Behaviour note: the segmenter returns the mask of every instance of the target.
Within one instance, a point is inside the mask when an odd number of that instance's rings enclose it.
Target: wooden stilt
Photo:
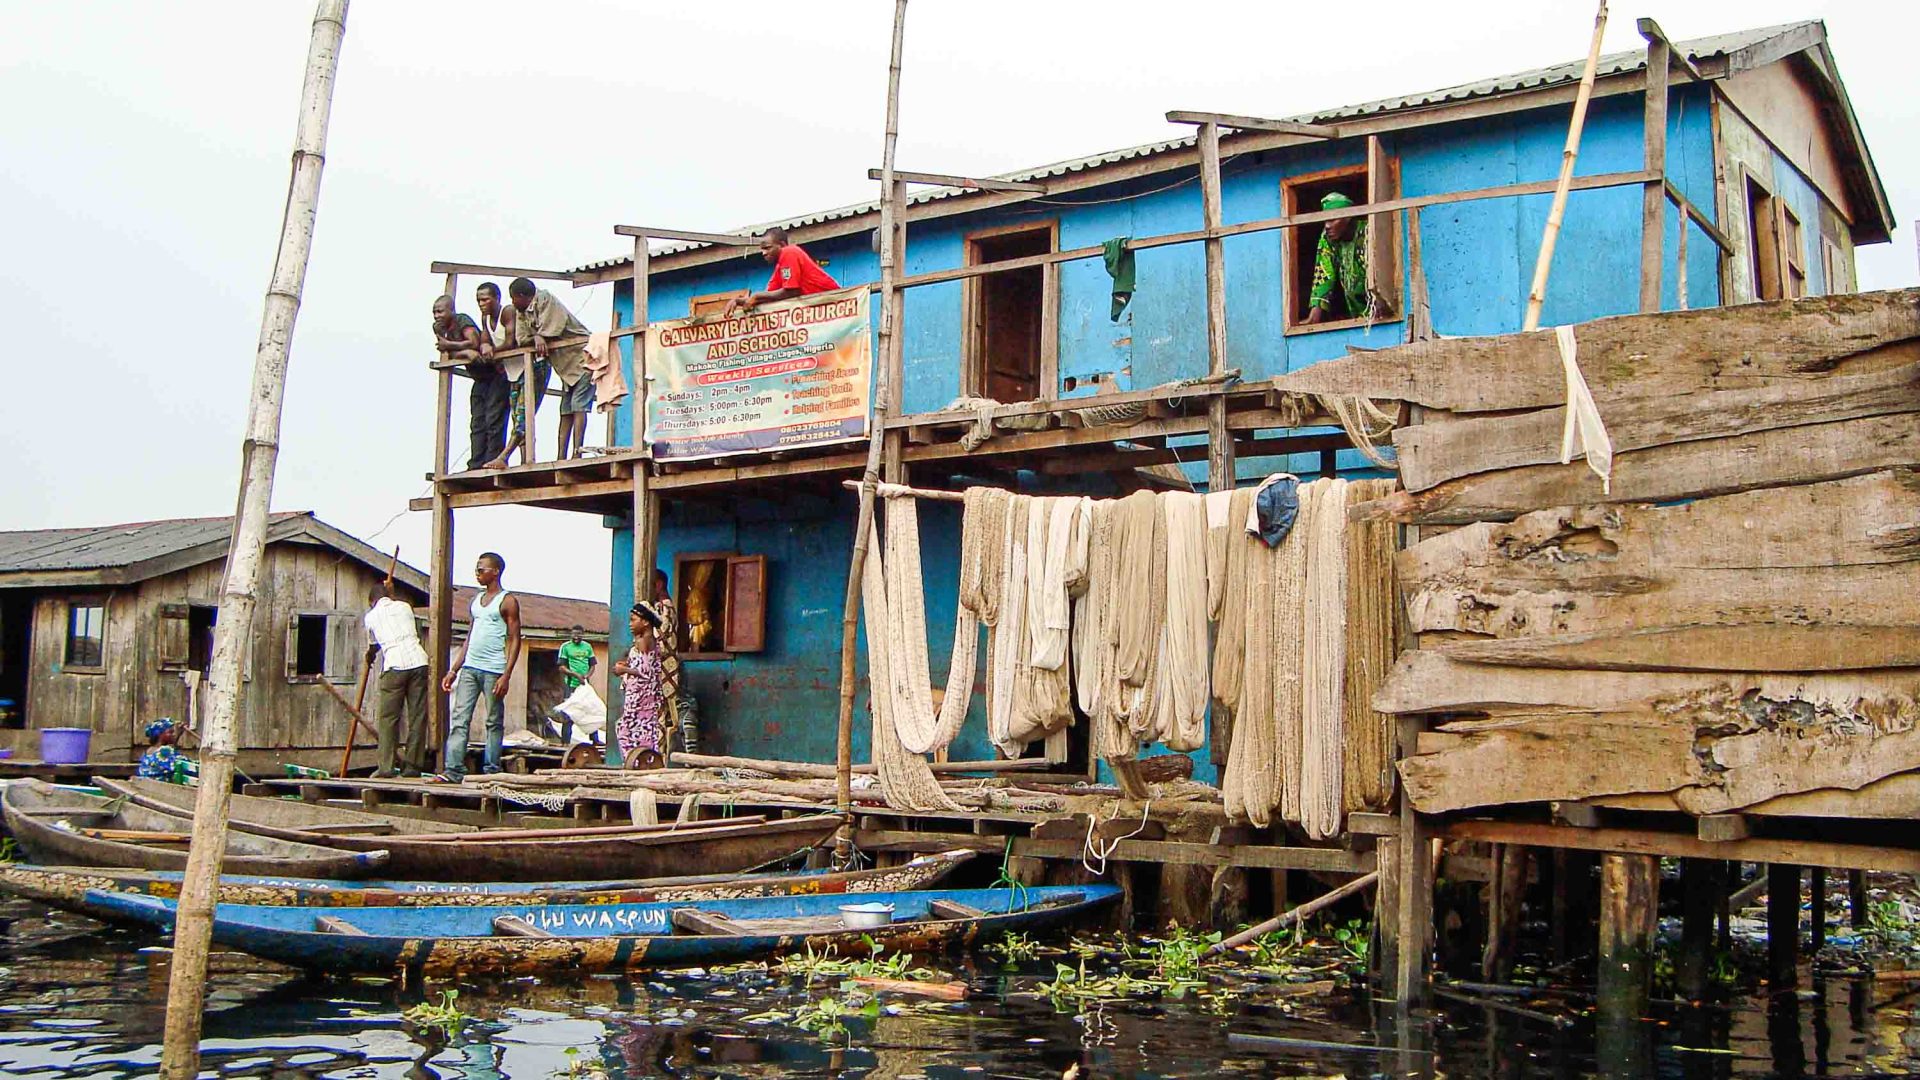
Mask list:
[[[1639,311],[1656,312],[1662,308],[1664,245],[1664,225],[1666,209],[1665,172],[1667,137],[1668,76],[1671,55],[1669,46],[1664,37],[1647,36],[1643,123],[1644,169],[1655,176],[1643,186],[1643,218],[1641,239]],[[1687,224],[1683,215],[1680,227],[1683,234]]]
[[[1549,959],[1558,964],[1568,958],[1569,897],[1568,892],[1569,859],[1567,850],[1555,848],[1551,854],[1552,880],[1549,913]]]
[[[1554,251],[1565,210],[1589,101],[1592,93],[1607,16],[1606,0],[1600,0],[1583,76],[1577,91],[1561,166],[1543,236],[1529,293],[1523,328],[1530,331],[1538,328]]]
[[[894,388],[889,377],[896,328],[893,323],[899,269],[896,262],[895,198],[900,189],[896,181],[894,166],[898,126],[899,88],[907,0],[896,0],[892,32],[881,184],[881,243],[879,257],[882,280],[882,307],[879,338],[879,375],[869,413],[869,447],[862,480],[843,610],[839,707],[837,733],[837,808],[844,821],[836,839],[838,862],[847,862],[852,852],[851,782],[853,705],[855,696],[855,657],[862,581],[874,511],[874,489],[879,479],[883,446],[883,419],[888,413]]]
[[[1227,370],[1227,327],[1225,307],[1225,276],[1223,239],[1211,236],[1204,241],[1205,293],[1209,375],[1219,376]],[[1226,398],[1215,394],[1208,400],[1208,491],[1230,490],[1235,484],[1235,454],[1232,434],[1227,424]],[[1200,180],[1204,229],[1215,230],[1223,223],[1218,123],[1206,122],[1197,127]],[[1213,715],[1209,741],[1210,761],[1224,767],[1231,742],[1231,714],[1218,710]]]
[[[1682,917],[1682,936],[1680,956],[1676,968],[1676,981],[1680,996],[1688,1000],[1700,1000],[1707,994],[1714,944],[1713,926],[1715,906],[1724,895],[1723,864],[1720,860],[1684,859],[1681,863]]]
[[[437,405],[436,440],[432,473],[435,478],[431,527],[432,535],[429,572],[428,641],[429,674],[427,750],[430,762],[438,762],[445,742],[450,712],[450,699],[439,688],[446,675],[451,655],[452,627],[452,595],[451,566],[453,551],[453,515],[450,500],[441,490],[440,477],[453,470],[449,461],[452,385],[454,376],[451,369],[440,369]],[[458,274],[446,274],[446,295],[455,295]]]
[[[1527,848],[1518,845],[1496,844],[1493,848],[1491,877],[1486,887],[1488,914],[1487,938],[1481,961],[1483,979],[1494,982],[1505,982],[1510,977],[1520,921],[1522,903],[1527,877]]]
[[[1809,949],[1815,954],[1825,946],[1827,905],[1826,886],[1826,871],[1824,867],[1815,866],[1809,868],[1809,902],[1810,924]]]
[[[1426,1000],[1433,927],[1433,871],[1432,840],[1428,829],[1402,792],[1399,829],[1397,837],[1403,857],[1397,862],[1400,874],[1398,924],[1399,952],[1391,986],[1391,995],[1401,1010]],[[1396,756],[1411,753],[1424,722],[1420,716],[1408,714],[1398,719]]]
[[[1375,850],[1378,879],[1374,908],[1374,935],[1370,958],[1373,984],[1384,998],[1400,961],[1399,908],[1402,901],[1399,892],[1405,881],[1399,864],[1403,856],[1398,836],[1380,837]],[[1275,872],[1276,882],[1273,909],[1277,914],[1286,910],[1281,872]]]
[[[1657,918],[1658,882],[1658,857],[1607,852],[1601,856],[1601,909],[1596,986],[1601,1013],[1621,1018],[1635,1018],[1644,1015],[1650,993],[1654,935]]]
[[[1850,870],[1848,874],[1848,881],[1850,916],[1851,925],[1855,928],[1863,928],[1869,925],[1870,905],[1865,872],[1860,870]]]
[[[1776,864],[1767,867],[1769,986],[1775,990],[1794,986],[1797,982],[1798,921],[1802,872],[1800,866]]]
[[[289,189],[254,362],[240,488],[217,622],[212,669],[212,706],[202,738],[201,776],[189,854],[177,910],[160,1075],[168,1080],[190,1080],[198,1075],[206,974],[216,881],[226,845],[243,671],[242,656],[250,641],[264,552],[278,448],[289,354],[312,242],[334,83],[348,0],[320,0],[312,25]]]

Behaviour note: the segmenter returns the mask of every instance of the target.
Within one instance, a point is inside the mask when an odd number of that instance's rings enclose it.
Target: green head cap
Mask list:
[[[1321,200],[1320,205],[1322,210],[1332,210],[1352,207],[1353,203],[1352,199],[1338,190],[1327,194]]]

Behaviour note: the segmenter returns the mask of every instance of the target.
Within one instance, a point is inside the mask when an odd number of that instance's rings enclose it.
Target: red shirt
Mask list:
[[[802,296],[840,289],[838,283],[820,267],[816,261],[797,245],[789,243],[781,248],[774,269],[767,286],[768,291],[797,288]]]

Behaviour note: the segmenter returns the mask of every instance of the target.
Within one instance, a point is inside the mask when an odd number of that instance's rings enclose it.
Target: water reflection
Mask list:
[[[402,1015],[424,995],[386,980],[316,980],[233,953],[216,958],[205,1030],[205,1069],[219,1077],[623,1080],[630,1077],[846,1075],[879,1078],[1051,1078],[1077,1067],[1081,1077],[1330,1075],[1518,1079],[1588,1075],[1716,1080],[1909,1072],[1919,1059],[1920,1033],[1911,1022],[1920,984],[1860,976],[1802,978],[1803,990],[1767,995],[1765,989],[1703,1006],[1660,1003],[1652,1016],[1598,1025],[1576,988],[1509,1000],[1525,1011],[1450,1001],[1405,1016],[1351,988],[1285,998],[1266,983],[1239,987],[1218,1016],[1196,1001],[1114,1001],[1061,1012],[1034,987],[1052,965],[1043,959],[1011,973],[990,966],[953,969],[974,988],[971,1000],[953,1005],[889,998],[883,1015],[850,1021],[844,1041],[824,1040],[781,1020],[809,998],[807,988],[777,973],[700,971],[461,985],[458,1006],[473,1020],[457,1034],[411,1024]],[[150,1076],[157,1066],[166,990],[165,958],[156,937],[14,902],[0,907],[0,1078]],[[1321,1048],[1264,1053],[1229,1048],[1229,1031],[1316,1042]],[[811,992],[833,993],[832,979]]]

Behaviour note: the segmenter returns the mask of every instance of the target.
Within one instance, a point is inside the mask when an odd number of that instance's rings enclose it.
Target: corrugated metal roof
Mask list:
[[[229,538],[231,517],[176,519],[85,528],[0,532],[0,572],[16,572],[105,569],[132,565]],[[274,523],[312,515],[308,511],[273,514]]]
[[[1584,72],[1585,58],[1419,94],[1404,95],[1283,118],[1301,123],[1325,123],[1421,109],[1578,82]],[[1061,161],[1018,172],[982,178],[1016,181],[1041,180],[1195,146],[1196,137],[1188,136]],[[1695,62],[1739,51],[1818,23],[1804,21],[1733,32],[1674,43],[1676,50]],[[878,201],[868,201],[731,230],[732,235],[755,236],[771,227],[796,228],[862,216],[879,210]],[[1644,49],[1602,55],[1597,66],[1597,77],[1636,71],[1646,66]],[[923,203],[970,193],[971,189],[947,187],[922,189],[911,194],[910,203]],[[588,263],[569,272],[578,273],[631,265],[631,255]],[[682,242],[652,250],[655,257],[711,246]]]

